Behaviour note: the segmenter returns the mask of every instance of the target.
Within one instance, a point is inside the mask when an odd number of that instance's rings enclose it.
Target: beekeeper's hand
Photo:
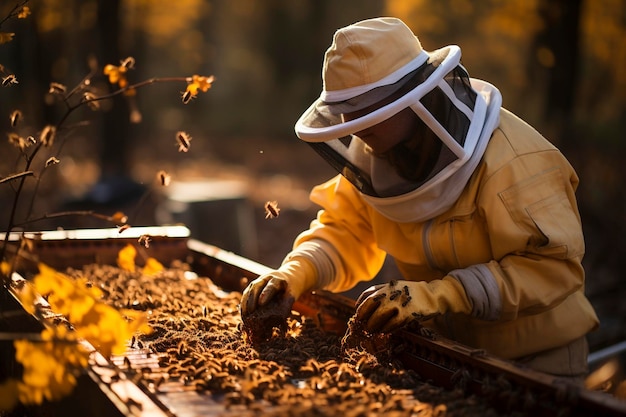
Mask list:
[[[461,283],[455,279],[450,277],[445,278],[428,282],[396,281],[371,287],[364,291],[357,300],[356,319],[361,322],[365,329],[370,332],[389,332],[405,325],[414,320],[420,321],[425,320],[435,315],[449,312],[470,314],[473,309]]]
[[[242,317],[250,314],[259,308],[267,304],[276,297],[292,298],[292,303],[300,297],[305,292],[314,288],[317,282],[317,273],[312,263],[304,258],[296,257],[281,265],[279,269],[265,274],[259,277],[250,283],[243,292],[240,307]]]

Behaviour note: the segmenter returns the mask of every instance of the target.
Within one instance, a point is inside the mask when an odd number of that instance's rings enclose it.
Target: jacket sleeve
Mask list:
[[[311,193],[311,201],[321,206],[316,219],[311,222],[310,228],[299,235],[294,242],[293,251],[297,252],[299,247],[313,247],[308,243],[317,242],[324,244],[314,246],[322,249],[334,267],[334,276],[325,278],[323,288],[333,291],[342,291],[350,289],[360,281],[366,281],[372,279],[381,268],[385,259],[386,253],[377,247],[368,216],[369,211],[362,201],[358,193],[350,183],[339,175],[329,181],[314,188]]]
[[[492,275],[499,289],[500,309],[498,320],[510,320],[522,316],[536,314],[550,309],[575,292],[584,290],[584,271],[581,263],[584,252],[584,242],[581,223],[575,198],[578,176],[557,149],[548,149],[543,151],[519,156],[502,167],[484,181],[477,201],[480,214],[485,218],[494,260],[486,264],[485,272]]]

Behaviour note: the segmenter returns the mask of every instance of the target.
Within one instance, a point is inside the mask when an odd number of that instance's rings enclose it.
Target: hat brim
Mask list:
[[[381,102],[392,95],[396,95],[398,100],[402,101],[402,97],[428,80],[450,53],[450,45],[428,53],[428,58],[425,63],[410,72],[394,83],[377,87],[350,99],[339,102],[328,102],[322,99],[322,95],[302,114],[296,123],[295,130],[298,137],[307,142],[322,142],[355,133],[357,130],[350,130],[350,125],[358,126],[358,123],[344,122],[342,118],[342,114],[352,113],[366,108]],[[377,117],[371,118],[372,122],[378,123],[392,116],[401,109],[397,106],[385,105],[369,114],[376,113]],[[332,137],[320,133],[325,131],[334,126],[338,133]]]
[[[377,87],[352,98],[338,102],[328,102],[319,97],[302,115],[296,124],[296,133],[300,139],[310,142],[321,142],[334,138],[323,138],[302,134],[302,130],[309,130],[324,129],[344,123],[342,119],[342,115],[362,110],[381,102],[393,95],[400,97],[411,91],[424,82],[436,69],[449,53],[449,47],[445,47],[428,53],[428,58],[426,62],[403,77],[395,83]],[[387,117],[394,115],[386,111]],[[305,128],[299,130],[299,126]]]

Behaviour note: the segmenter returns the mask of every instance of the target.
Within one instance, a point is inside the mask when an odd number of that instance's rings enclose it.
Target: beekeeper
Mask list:
[[[309,229],[300,234],[279,269],[252,281],[242,294],[241,311],[244,317],[276,297],[298,297],[313,288],[341,292],[376,276],[389,254],[403,275],[390,283],[369,287],[357,300],[356,317],[369,332],[390,332],[416,319],[446,337],[504,358],[517,360],[533,368],[556,375],[578,377],[587,373],[587,333],[598,326],[598,318],[584,293],[585,275],[581,262],[585,250],[575,192],[579,178],[562,153],[524,121],[502,107],[501,95],[493,85],[470,77],[461,63],[460,47],[452,45],[430,52],[424,50],[416,36],[400,19],[385,17],[361,21],[337,31],[323,61],[323,92],[296,122],[295,132],[340,173],[311,191],[311,200],[322,207]]]

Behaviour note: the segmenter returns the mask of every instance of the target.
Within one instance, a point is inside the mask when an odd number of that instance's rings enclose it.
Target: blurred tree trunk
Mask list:
[[[129,171],[129,153],[127,144],[129,139],[130,122],[128,104],[123,96],[118,96],[113,99],[113,104],[109,110],[102,113],[102,129],[99,137],[101,170],[104,177],[126,176]],[[120,41],[120,6],[121,0],[98,0],[98,22],[97,26],[98,36],[98,55],[101,67],[107,64],[119,65],[120,60],[124,58],[121,54]]]
[[[556,144],[565,139],[573,132],[572,115],[578,82],[580,18],[582,5],[582,0],[540,0],[538,4],[538,11],[540,18],[544,21],[543,29],[538,32],[535,39],[533,51],[540,66],[546,68],[546,97],[544,115],[545,122],[548,127],[547,136]]]

